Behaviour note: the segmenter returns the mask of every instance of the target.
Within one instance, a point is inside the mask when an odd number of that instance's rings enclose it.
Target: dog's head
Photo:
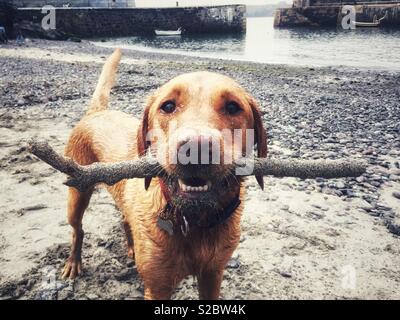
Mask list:
[[[161,87],[149,98],[138,135],[138,147],[140,156],[150,152],[157,157],[168,177],[164,181],[173,204],[181,209],[200,212],[214,208],[221,209],[239,193],[241,179],[233,174],[233,161],[239,157],[246,156],[256,147],[258,157],[265,157],[267,152],[266,135],[259,109],[254,99],[232,79],[223,75],[207,72],[196,72],[178,76]],[[256,177],[259,184],[263,188],[263,177]],[[146,179],[145,184],[147,189],[150,181]]]

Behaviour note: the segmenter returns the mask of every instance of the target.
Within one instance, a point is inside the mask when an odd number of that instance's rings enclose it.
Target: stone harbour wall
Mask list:
[[[56,8],[56,30],[45,31],[41,27],[41,22],[44,16],[39,8],[19,8],[15,20],[18,27],[24,33],[30,36],[57,39],[72,37],[88,38],[99,37],[116,37],[154,34],[154,29],[165,30],[176,30],[181,27],[183,33],[240,33],[246,30],[245,5],[228,5],[226,6],[202,7],[149,8]]]
[[[127,7],[135,7],[135,0],[7,0],[13,3],[14,6],[19,7],[42,7],[46,5],[51,5],[57,7],[61,7],[69,5],[71,7],[122,7],[120,8]]]
[[[342,15],[341,12],[342,6],[338,5],[337,6],[330,5],[326,6],[317,6],[297,7],[276,9],[274,19],[274,27],[278,28],[303,27],[337,27],[340,23]],[[382,20],[379,27],[400,28],[400,3],[381,3],[377,4],[362,4],[354,5],[356,10],[356,21],[361,22],[372,22],[375,15],[378,19],[383,17],[387,11],[386,19]]]

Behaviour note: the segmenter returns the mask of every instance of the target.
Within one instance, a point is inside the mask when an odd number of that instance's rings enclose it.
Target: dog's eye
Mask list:
[[[226,112],[231,115],[235,115],[242,111],[242,110],[238,103],[234,102],[235,101],[231,101],[226,103],[225,108]]]
[[[164,113],[171,113],[175,111],[176,107],[176,105],[174,101],[167,101],[163,103],[160,108]]]

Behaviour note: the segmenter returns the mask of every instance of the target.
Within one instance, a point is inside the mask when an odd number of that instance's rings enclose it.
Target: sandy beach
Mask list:
[[[266,178],[266,190],[261,191],[252,177],[245,183],[248,190],[242,224],[242,241],[227,266],[221,292],[222,299],[400,299],[400,73],[364,69],[300,67],[205,59],[129,50],[125,50],[116,86],[113,90],[110,109],[122,110],[141,118],[145,97],[159,86],[178,74],[198,70],[209,70],[229,75],[239,82],[259,101],[268,134],[269,157],[315,159],[363,158],[369,162],[368,172],[359,178],[302,180],[293,178]],[[96,191],[83,221],[85,232],[83,255],[84,275],[76,280],[60,280],[61,271],[69,252],[71,230],[66,219],[66,188],[62,183],[65,177],[31,155],[26,151],[26,142],[33,137],[44,138],[61,153],[71,129],[84,114],[105,58],[112,52],[112,48],[99,47],[88,41],[74,42],[31,40],[22,46],[0,45],[0,268],[0,299],[143,299],[143,288],[134,263],[126,255],[126,245],[119,213],[109,195],[102,188]],[[180,284],[174,295],[174,299],[198,299],[196,280],[189,278]]]

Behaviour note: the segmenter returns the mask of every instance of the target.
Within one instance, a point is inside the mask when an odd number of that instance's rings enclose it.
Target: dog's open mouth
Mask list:
[[[172,205],[177,208],[182,212],[191,216],[195,215],[197,219],[201,219],[222,209],[221,205],[223,205],[225,197],[229,198],[237,192],[240,185],[240,181],[237,177],[220,175],[213,173],[209,173],[207,178],[206,174],[186,176],[182,173],[180,176],[174,175],[168,177],[163,181],[169,191],[169,197]],[[197,214],[201,214],[201,216],[197,216]]]

